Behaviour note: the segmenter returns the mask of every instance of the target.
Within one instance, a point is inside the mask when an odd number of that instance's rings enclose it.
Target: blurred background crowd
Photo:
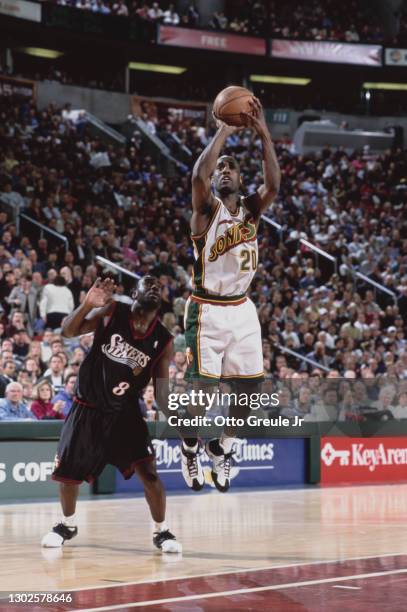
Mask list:
[[[300,4],[293,0],[288,0],[283,3],[272,0],[268,2],[257,0],[226,0],[224,10],[215,12],[209,19],[203,20],[195,3],[191,2],[182,3],[182,9],[178,10],[175,3],[168,0],[151,1],[137,0],[55,0],[59,4],[106,15],[113,15],[131,18],[139,18],[153,22],[190,28],[209,28],[217,31],[292,39],[380,43],[386,40],[382,22],[378,17],[374,18],[368,8],[356,0],[345,0],[341,4],[334,0],[326,0],[323,4],[317,0],[308,0]],[[406,15],[401,13],[402,27],[397,37],[386,42],[401,44],[407,40]]]
[[[186,368],[183,314],[191,288],[193,253],[189,235],[191,165],[214,133],[215,125],[206,128],[192,120],[169,115],[159,120],[154,104],[142,105],[141,113],[149,128],[169,144],[175,139],[188,153],[173,175],[165,176],[145,151],[137,129],[126,147],[108,146],[90,135],[85,117],[73,117],[68,106],[62,109],[51,106],[39,111],[31,100],[0,96],[0,316],[0,418],[65,418],[73,397],[77,370],[92,344],[91,335],[71,340],[61,339],[61,322],[83,299],[102,268],[96,258],[103,257],[140,276],[150,272],[160,278],[163,289],[162,320],[175,337],[175,355],[170,370],[171,387],[176,393],[185,389],[184,375]],[[262,329],[266,385],[283,385],[280,413],[293,416],[307,407],[308,419],[323,419],[320,405],[333,406],[327,414],[343,419],[407,417],[407,171],[405,153],[396,149],[375,157],[366,149],[352,153],[326,147],[317,154],[299,156],[288,138],[275,143],[283,177],[280,192],[268,215],[259,228],[259,265],[250,296],[257,306]],[[260,144],[249,130],[233,133],[225,148],[240,161],[245,193],[254,191],[262,182]],[[145,391],[143,410],[147,419],[158,418],[152,388]],[[127,299],[134,279],[117,277],[117,299]],[[377,291],[359,281],[355,272],[361,272],[385,287],[387,292]],[[318,256],[303,243],[305,238],[332,257]],[[41,232],[36,225],[15,214],[16,210],[55,232]],[[337,379],[335,388],[326,381]]]

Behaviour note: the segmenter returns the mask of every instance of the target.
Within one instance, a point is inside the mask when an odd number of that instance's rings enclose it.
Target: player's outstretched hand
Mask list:
[[[97,308],[102,307],[112,301],[114,292],[116,288],[114,281],[110,278],[107,278],[102,281],[102,278],[97,278],[93,286],[89,290],[85,298],[85,301],[87,305],[93,308]]]
[[[246,127],[254,129],[260,136],[268,135],[269,133],[267,124],[262,105],[258,98],[254,97],[249,103],[251,108],[251,113],[241,113],[242,120],[244,121]]]

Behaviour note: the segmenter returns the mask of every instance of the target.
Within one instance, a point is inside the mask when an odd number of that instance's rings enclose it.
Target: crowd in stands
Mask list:
[[[192,28],[209,28],[214,30],[242,34],[304,40],[326,40],[348,42],[390,43],[399,44],[407,40],[407,19],[404,13],[401,19],[399,36],[394,40],[386,40],[382,20],[373,7],[368,8],[358,0],[344,0],[341,4],[334,0],[305,0],[299,4],[296,0],[288,0],[283,3],[272,0],[226,0],[224,10],[214,12],[208,22],[203,20],[195,3],[191,1],[183,12],[177,12],[176,5],[168,0],[149,1],[141,0],[56,0],[58,4],[102,14],[144,19],[156,23]]]
[[[185,27],[198,27],[200,23],[200,15],[194,3],[191,3],[181,15],[176,11],[175,4],[167,1],[152,1],[148,2],[140,0],[57,0],[57,4],[75,8],[105,15],[113,15],[134,18],[139,18],[156,23],[161,23],[165,25],[179,25]]]
[[[215,13],[212,22],[213,29],[229,30],[235,32],[240,32],[263,36],[268,34],[273,38],[282,38],[304,40],[327,40],[349,42],[367,42],[378,43],[383,42],[385,37],[382,24],[372,8],[368,11],[359,0],[345,0],[341,4],[334,0],[305,0],[301,2],[290,0],[283,3],[273,0],[266,2],[259,0],[231,0],[226,2],[226,12],[221,14]]]
[[[189,236],[191,165],[213,134],[214,125],[207,130],[192,119],[175,114],[159,119],[152,104],[141,109],[144,118],[159,137],[174,142],[173,156],[185,155],[176,172],[166,177],[151,157],[144,152],[140,135],[136,131],[126,147],[113,148],[90,136],[83,120],[73,121],[69,110],[50,106],[39,111],[31,101],[0,97],[0,201],[4,212],[0,212],[0,392],[0,419],[18,417],[64,418],[72,398],[76,373],[93,340],[90,335],[71,340],[61,339],[61,322],[81,301],[99,273],[96,256],[102,256],[141,276],[149,272],[159,277],[163,288],[162,320],[175,336],[175,356],[170,368],[171,385],[175,392],[185,388],[186,365],[183,314],[192,286],[193,251]],[[314,378],[324,382],[317,391],[324,402],[335,404],[333,389],[325,384],[332,378],[364,383],[375,411],[385,395],[400,416],[406,409],[407,353],[407,172],[405,152],[395,149],[375,158],[367,150],[351,153],[327,147],[317,154],[299,156],[287,140],[275,143],[282,172],[281,190],[269,214],[281,229],[262,221],[259,230],[259,265],[250,296],[257,306],[262,329],[265,373],[276,384],[283,384],[287,412],[304,403]],[[230,136],[226,149],[240,161],[246,193],[255,190],[262,182],[260,144],[253,133],[245,129]],[[17,210],[64,236],[66,243],[53,234],[38,235],[37,227],[20,218],[20,234],[15,223]],[[117,299],[126,299],[133,281],[125,276],[118,280]],[[387,293],[356,281],[356,270],[387,288]],[[316,255],[300,241],[305,238],[328,253],[335,261]],[[146,419],[154,413],[154,400],[147,388],[144,401]],[[343,403],[362,391],[355,386],[340,396]],[[342,406],[342,418],[355,418],[353,411]],[[307,359],[302,361],[284,349],[295,351]],[[378,390],[373,392],[372,381],[380,381]]]

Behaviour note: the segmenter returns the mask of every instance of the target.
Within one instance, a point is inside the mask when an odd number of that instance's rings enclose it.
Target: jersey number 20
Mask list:
[[[246,272],[250,272],[251,270],[255,271],[257,268],[257,258],[256,251],[252,250],[244,249],[246,250],[242,250],[240,256],[242,260],[241,265],[241,271]]]

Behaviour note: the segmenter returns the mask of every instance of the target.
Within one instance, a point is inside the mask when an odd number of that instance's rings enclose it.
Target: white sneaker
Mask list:
[[[160,550],[165,553],[182,553],[182,547],[181,543],[177,541],[175,537],[169,530],[159,532],[155,532],[153,538],[153,544]]]
[[[60,524],[55,525],[53,529],[42,538],[41,545],[42,547],[51,548],[57,548],[62,547],[65,541],[73,538],[77,535],[78,531],[77,527],[70,527],[62,523],[58,523]]]
[[[200,491],[203,487],[205,483],[205,479],[199,456],[200,450],[199,445],[197,446],[197,450],[195,451],[189,448],[190,447],[185,448],[184,443],[181,443],[181,461],[182,473],[187,486],[195,491]]]
[[[212,471],[211,473],[213,481],[217,489],[221,492],[227,492],[230,486],[231,474],[234,461],[233,460],[234,449],[230,452],[226,454],[223,451],[218,439],[212,439],[206,445],[206,451],[209,457],[212,461]]]

